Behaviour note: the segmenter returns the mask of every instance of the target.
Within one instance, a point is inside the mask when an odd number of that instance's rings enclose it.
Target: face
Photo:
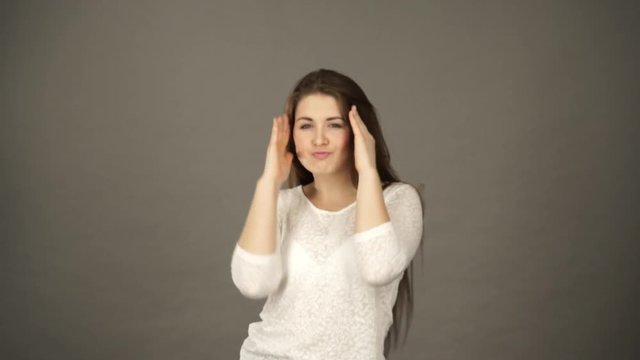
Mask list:
[[[337,100],[332,96],[324,94],[311,94],[304,97],[299,101],[294,115],[293,136],[297,155],[302,165],[313,174],[328,174],[346,171],[350,171],[351,152],[349,147],[351,132],[348,121],[342,117]],[[317,152],[324,152],[325,154],[313,154]]]

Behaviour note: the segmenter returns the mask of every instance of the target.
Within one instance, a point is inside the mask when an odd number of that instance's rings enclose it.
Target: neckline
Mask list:
[[[344,212],[349,209],[356,205],[357,201],[355,201],[343,208],[338,210],[334,211],[323,209],[316,207],[306,195],[302,189],[302,185],[298,185],[299,192],[304,199],[311,207],[313,209],[318,212],[329,214],[338,214]]]

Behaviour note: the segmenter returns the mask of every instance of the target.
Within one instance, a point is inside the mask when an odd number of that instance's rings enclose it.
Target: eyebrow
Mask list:
[[[333,116],[335,117],[330,117],[326,118],[327,121],[336,120],[342,120],[340,121],[344,122],[344,119],[340,116]],[[296,122],[302,120],[312,121],[314,120],[308,117],[299,117],[299,118],[294,121]]]

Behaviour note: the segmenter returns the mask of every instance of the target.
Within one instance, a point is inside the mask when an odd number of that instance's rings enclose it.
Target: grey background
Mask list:
[[[444,1],[404,2],[238,1],[234,2],[14,1],[0,4],[1,228],[0,359],[234,359],[263,302],[243,298],[230,279],[230,256],[243,225],[257,178],[262,172],[272,117],[282,112],[287,93],[302,75],[321,66],[341,71],[358,81],[378,108],[394,165],[404,180],[425,185],[427,210],[423,268],[416,260],[416,310],[407,344],[392,359],[631,359],[638,348],[638,159],[639,70],[638,6],[632,2],[563,1]]]

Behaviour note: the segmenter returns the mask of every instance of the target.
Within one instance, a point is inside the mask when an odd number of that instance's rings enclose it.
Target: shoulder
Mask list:
[[[290,204],[292,200],[291,199],[295,196],[299,190],[297,186],[296,187],[288,188],[282,188],[279,190],[278,197],[278,203],[279,207],[286,207]]]
[[[279,191],[279,196],[282,197],[289,197],[296,193],[296,192],[299,191],[298,187],[300,186],[294,186],[296,187],[286,188],[281,188]]]
[[[408,183],[402,182],[394,182],[386,186],[383,191],[385,199],[394,199],[408,197],[419,197],[418,190],[412,185]]]
[[[420,209],[424,206],[422,196],[416,187],[408,183],[400,182],[394,182],[386,187],[383,191],[385,204],[395,208]]]

